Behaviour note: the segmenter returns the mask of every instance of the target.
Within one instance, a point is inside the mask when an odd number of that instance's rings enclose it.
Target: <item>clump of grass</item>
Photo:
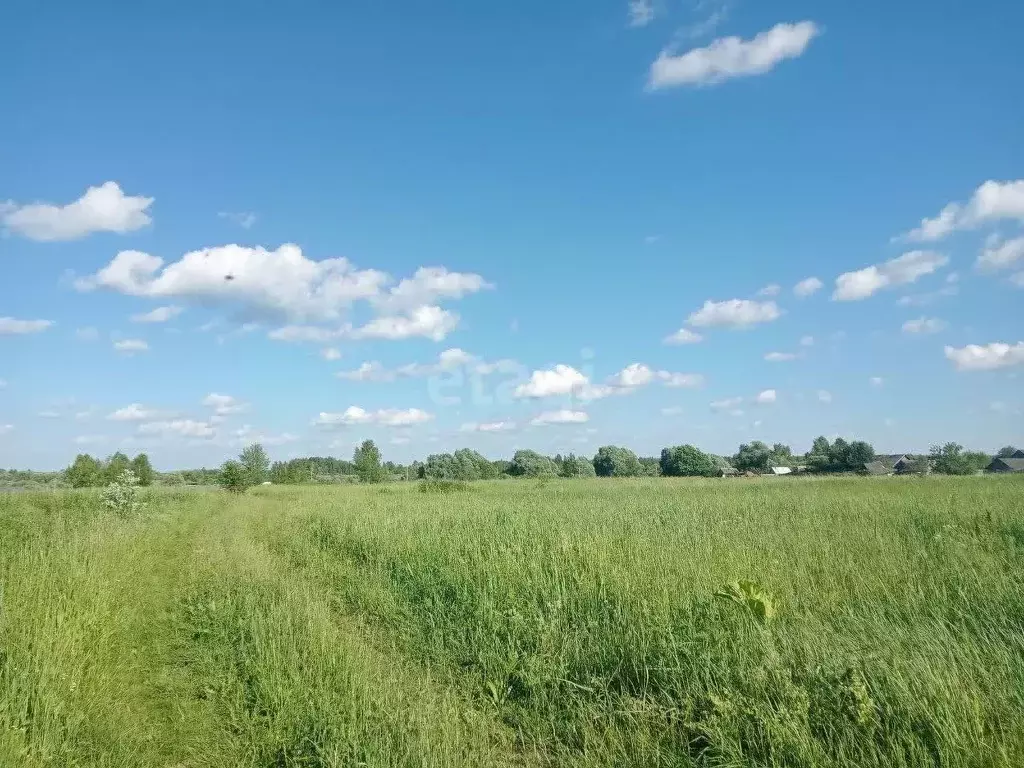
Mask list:
[[[419,482],[418,487],[419,492],[424,493],[438,493],[445,494],[469,491],[474,490],[468,481],[441,479],[426,479]]]

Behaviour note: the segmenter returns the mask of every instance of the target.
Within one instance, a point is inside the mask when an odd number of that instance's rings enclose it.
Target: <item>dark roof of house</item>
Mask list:
[[[1008,470],[1014,472],[1024,472],[1024,458],[997,458],[987,467],[990,471],[1000,465],[1006,468],[1002,471]]]
[[[864,464],[864,470],[871,475],[886,475],[891,473],[892,469],[892,465],[888,465],[882,461],[876,460]]]
[[[909,458],[908,454],[893,454],[889,455],[876,455],[874,461],[879,462],[885,465],[890,469],[895,467],[901,460]]]
[[[1011,458],[1024,458],[1024,449],[1019,449],[1012,454]]]

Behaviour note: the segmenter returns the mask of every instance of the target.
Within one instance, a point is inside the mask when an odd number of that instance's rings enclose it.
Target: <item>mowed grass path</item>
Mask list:
[[[259,489],[239,498],[216,492],[155,492],[140,519],[124,522],[102,510],[94,493],[0,496],[0,766],[689,766],[1018,766],[1024,764],[1024,487],[1021,478],[803,480],[494,482],[451,493],[419,493],[416,486]],[[779,615],[765,626],[714,593],[726,583],[753,578],[774,598]]]

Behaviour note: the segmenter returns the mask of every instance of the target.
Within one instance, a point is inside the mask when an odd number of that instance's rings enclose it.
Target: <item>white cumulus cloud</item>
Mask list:
[[[113,342],[113,346],[116,351],[129,355],[141,352],[149,351],[149,346],[146,341],[139,339],[124,339]]]
[[[210,393],[202,400],[202,405],[211,408],[216,416],[222,417],[243,412],[248,409],[248,404],[241,401],[230,395],[215,393]]]
[[[948,345],[944,349],[945,357],[953,363],[958,371],[968,371],[992,370],[1024,364],[1024,341],[1013,344],[994,342],[984,345],[970,344],[958,349]]]
[[[823,287],[823,283],[818,277],[809,277],[797,283],[793,289],[793,293],[800,298],[811,296]]]
[[[11,201],[0,205],[0,221],[7,230],[33,240],[42,241],[65,241],[78,239],[96,232],[112,232],[122,234],[140,229],[150,224],[151,219],[147,212],[154,199],[138,196],[125,196],[117,182],[109,181],[97,187],[89,187],[77,201],[61,206],[43,202],[19,205]]]
[[[342,354],[339,349],[332,347],[321,349],[321,357],[328,361],[335,361],[342,358]]]
[[[212,425],[206,422],[202,422],[189,419],[179,419],[177,420],[158,421],[141,424],[138,429],[139,433],[145,435],[170,436],[197,438],[210,438],[215,436],[216,431]]]
[[[687,328],[682,328],[664,339],[664,343],[678,345],[698,343],[703,340],[703,336]]]
[[[430,421],[434,415],[416,408],[402,409],[383,409],[375,411],[369,411],[357,406],[351,406],[341,413],[321,412],[313,423],[317,426],[333,428],[367,424],[378,424],[383,426],[396,427],[410,426]]]
[[[764,355],[764,360],[771,362],[786,362],[795,360],[800,356],[794,353],[773,351],[775,352],[770,352]]]
[[[440,353],[436,362],[428,363],[412,363],[400,366],[393,370],[387,369],[377,361],[365,362],[353,370],[340,372],[336,375],[340,378],[358,381],[393,381],[398,378],[424,377],[456,370],[465,366],[472,366],[474,371],[483,374],[505,369],[507,362],[515,365],[514,361],[503,360],[492,363],[479,362],[476,357],[459,348],[449,348]]]
[[[648,86],[651,90],[677,86],[704,86],[717,84],[732,78],[762,74],[771,70],[782,61],[801,56],[811,41],[821,31],[813,21],[803,21],[796,23],[780,23],[748,40],[733,36],[716,39],[707,46],[693,49],[678,55],[663,50],[650,68]]]
[[[836,287],[832,297],[836,301],[853,301],[865,299],[882,289],[914,282],[923,276],[933,273],[947,264],[950,259],[942,254],[929,251],[910,251],[894,259],[859,270],[842,274],[836,280]]]
[[[158,307],[147,313],[136,314],[131,317],[132,322],[147,323],[160,323],[167,322],[182,313],[182,308],[174,305]]]
[[[777,392],[773,389],[768,389],[759,393],[755,399],[755,402],[759,404],[771,404],[777,402]]]
[[[677,388],[694,388],[702,386],[704,382],[704,376],[700,374],[686,373],[680,373],[665,371],[658,371],[657,376],[665,386]]]
[[[579,391],[588,385],[589,381],[586,376],[570,366],[559,364],[550,370],[538,370],[533,372],[528,382],[520,385],[515,389],[514,396],[520,398],[540,398],[559,395],[567,395]]]
[[[160,414],[156,411],[137,403],[133,403],[129,405],[116,410],[109,414],[106,418],[116,421],[145,421],[153,419]]]
[[[716,327],[747,328],[756,324],[770,322],[780,318],[782,313],[774,301],[759,302],[745,299],[733,299],[719,302],[707,300],[701,309],[694,312],[689,316],[687,322],[695,327]]]
[[[989,180],[981,184],[974,192],[966,204],[955,202],[947,204],[936,217],[923,219],[919,226],[904,235],[905,239],[916,241],[937,241],[958,230],[974,228],[980,225],[1006,219],[1024,221],[1024,179],[1004,182]]]
[[[535,426],[539,426],[561,424],[576,424],[588,422],[589,418],[587,412],[564,409],[555,411],[543,412],[531,420],[531,425]]]
[[[611,386],[622,388],[635,388],[644,386],[652,381],[655,377],[655,372],[647,366],[641,363],[633,363],[622,370],[610,378],[607,383]]]
[[[902,326],[902,332],[910,334],[929,334],[936,333],[942,330],[946,327],[946,323],[941,319],[922,316],[922,317],[906,321]]]
[[[488,433],[493,432],[510,431],[516,428],[515,422],[507,420],[479,423],[473,422],[462,423],[459,431],[468,432],[481,432]]]
[[[1002,242],[994,242],[983,250],[977,260],[976,265],[979,270],[990,272],[1005,269],[1010,269],[1024,263],[1024,236]]]
[[[339,378],[352,381],[371,381],[380,382],[393,381],[396,375],[391,371],[387,370],[382,364],[377,361],[365,361],[356,368],[348,371],[341,371],[335,374]]]
[[[422,337],[437,341],[443,340],[458,324],[459,319],[458,315],[440,307],[423,305],[415,308],[407,315],[381,316],[360,327],[344,331],[343,335],[355,339],[377,339],[400,340],[415,337]]]
[[[314,261],[305,257],[298,245],[286,244],[275,250],[229,245],[187,252],[179,261],[165,265],[163,259],[138,251],[122,251],[105,267],[93,275],[75,282],[80,291],[104,288],[130,295],[157,298],[176,298],[208,304],[239,305],[250,310],[319,321],[336,319],[356,301],[376,297],[389,279],[385,273],[375,270],[357,270],[345,257]]]
[[[38,333],[43,331],[54,325],[53,321],[47,320],[23,320],[10,317],[0,317],[0,335],[18,335]]]
[[[782,290],[779,284],[772,283],[765,286],[758,291],[757,295],[763,297],[776,297]]]
[[[404,279],[386,293],[375,300],[378,307],[386,314],[406,312],[447,299],[460,299],[469,294],[493,288],[493,284],[486,282],[479,274],[450,272],[444,266],[420,267],[411,278]]]

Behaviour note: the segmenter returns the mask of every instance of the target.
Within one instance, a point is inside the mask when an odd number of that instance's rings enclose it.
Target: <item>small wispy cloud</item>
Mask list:
[[[218,217],[229,221],[247,230],[251,228],[257,221],[257,214],[250,212],[219,212]]]
[[[645,27],[655,19],[656,13],[653,0],[629,0],[628,5],[628,25],[633,28]]]

